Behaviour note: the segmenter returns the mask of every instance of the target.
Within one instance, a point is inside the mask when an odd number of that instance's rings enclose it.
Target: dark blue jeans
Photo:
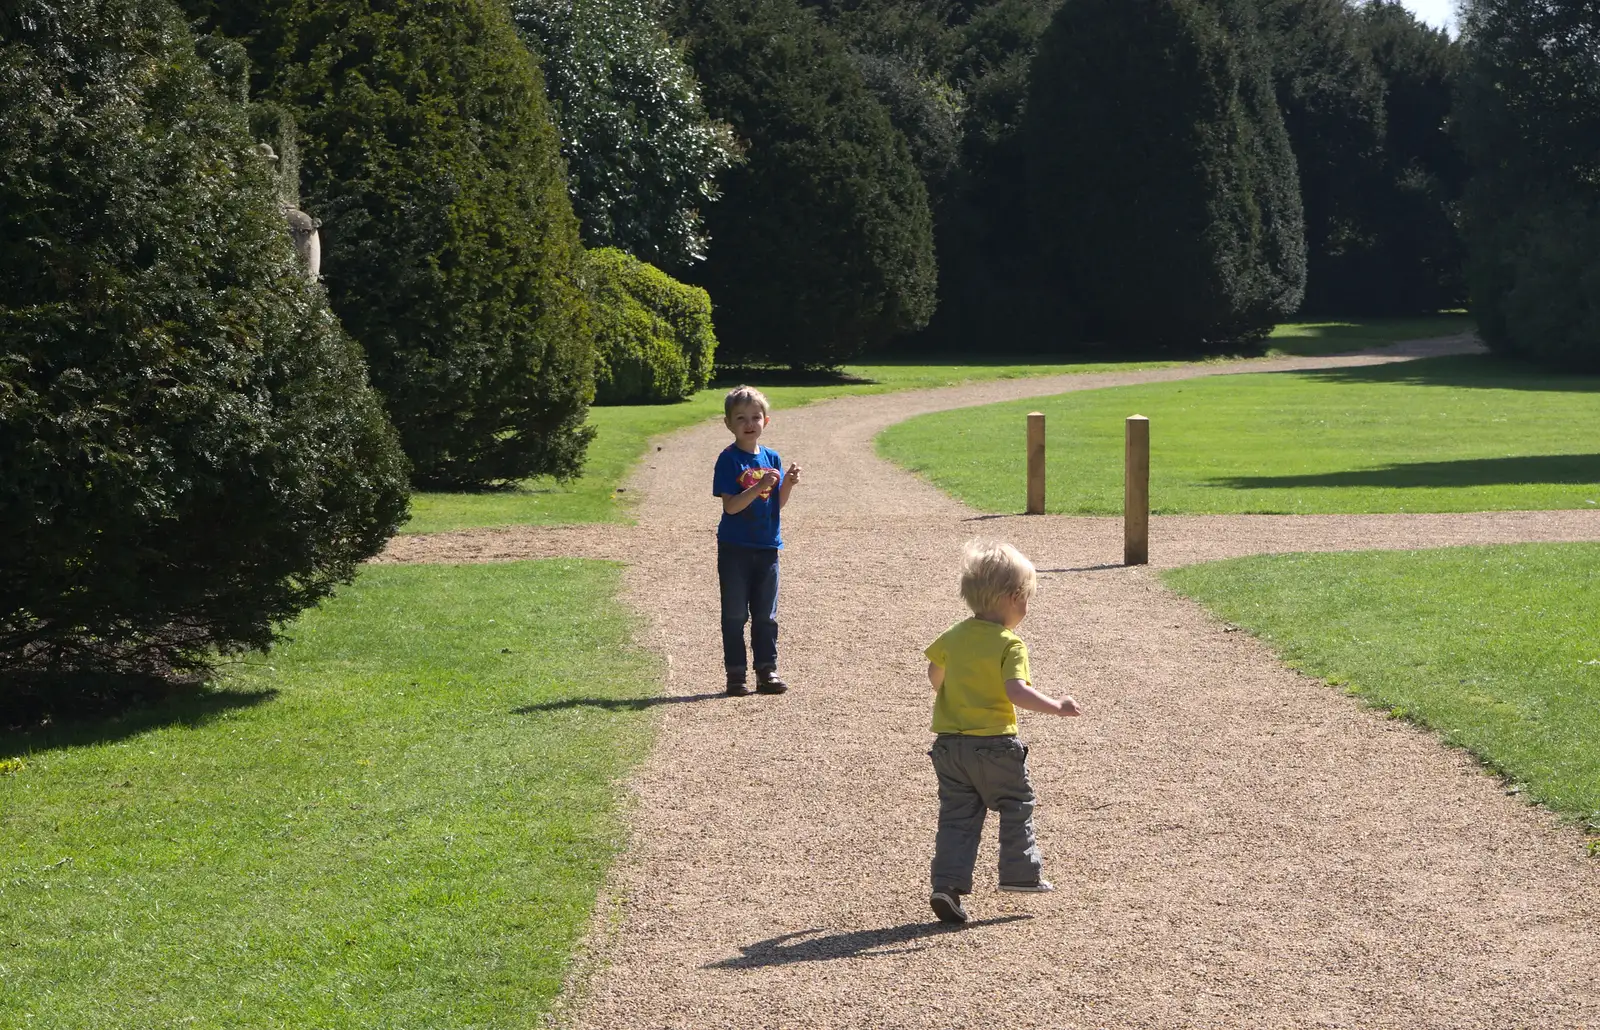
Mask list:
[[[777,603],[779,584],[778,549],[755,548],[719,543],[717,563],[721,597],[721,627],[725,667],[729,673],[743,673],[748,669],[743,627],[748,619],[751,624],[751,646],[756,670],[775,669],[777,664]]]

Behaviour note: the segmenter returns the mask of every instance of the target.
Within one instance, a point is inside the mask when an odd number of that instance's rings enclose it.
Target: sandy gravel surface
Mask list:
[[[637,528],[461,534],[397,544],[396,559],[485,560],[563,552],[628,559],[627,598],[642,614],[648,643],[671,663],[657,746],[630,781],[632,833],[558,1021],[577,1030],[625,1028],[1600,1027],[1600,864],[1585,856],[1581,835],[1513,797],[1460,753],[1283,668],[1261,644],[1163,589],[1150,569],[1121,567],[1120,520],[979,516],[871,453],[878,429],[920,412],[1024,396],[1238,369],[1207,365],[1171,371],[1022,380],[833,402],[777,413],[764,441],[806,469],[785,516],[780,654],[793,690],[784,697],[722,698],[709,467],[727,434],[716,422],[664,437],[630,487],[643,495]],[[1041,591],[1023,627],[1041,690],[1073,692],[1086,712],[1078,721],[1023,715],[1040,805],[1036,822],[1054,895],[995,893],[992,830],[981,854],[970,929],[950,931],[931,921],[925,882],[936,813],[920,648],[963,613],[953,575],[961,541],[978,532],[1014,540],[1042,569]],[[1430,546],[1468,542],[1600,539],[1600,511],[1436,516],[1195,517],[1154,519],[1150,552],[1158,566],[1268,550]],[[1371,357],[1252,363],[1250,370],[1377,360]]]

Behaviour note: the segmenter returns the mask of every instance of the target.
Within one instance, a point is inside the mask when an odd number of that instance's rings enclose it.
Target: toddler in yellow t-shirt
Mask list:
[[[973,870],[987,810],[999,812],[999,886],[1003,891],[1042,892],[1055,889],[1043,876],[1032,821],[1035,798],[1026,770],[1027,747],[1018,741],[1015,707],[1068,717],[1080,714],[1074,698],[1051,699],[1032,688],[1026,644],[1013,632],[1027,614],[1029,600],[1036,590],[1037,576],[1033,564],[1010,544],[975,540],[966,544],[960,593],[975,615],[949,628],[925,650],[928,678],[936,692],[931,728],[938,735],[929,753],[937,776],[940,810],[931,871],[931,907],[944,922],[966,923],[970,918],[960,898],[971,891]]]

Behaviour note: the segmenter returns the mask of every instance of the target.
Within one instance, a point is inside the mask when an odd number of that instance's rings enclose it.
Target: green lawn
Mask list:
[[[626,521],[630,517],[625,494],[615,492],[654,436],[722,416],[722,397],[732,382],[708,388],[682,404],[592,407],[589,422],[597,429],[582,477],[568,484],[536,479],[509,491],[481,493],[419,493],[413,497],[411,520],[402,528],[402,533],[417,534],[480,527]],[[784,410],[835,397],[950,386],[973,381],[1170,366],[1176,362],[1048,364],[998,360],[992,363],[929,364],[925,362],[847,366],[839,376],[820,376],[810,385],[786,385],[787,373],[752,373],[749,382],[764,390],[780,418]],[[714,458],[707,455],[707,474]]]
[[[659,670],[631,641],[629,620],[613,599],[619,570],[610,564],[564,560],[497,565],[368,567],[353,586],[294,624],[294,642],[226,672],[223,690],[105,724],[42,736],[1,738],[0,785],[0,1026],[37,1028],[136,1027],[238,1028],[527,1027],[556,994],[608,863],[624,841],[614,785],[647,746]]]
[[[1172,570],[1163,576],[1171,586],[1268,641],[1294,667],[1439,732],[1447,742],[1466,748],[1533,798],[1600,833],[1600,621],[1600,544],[1559,544],[1251,557]]]
[[[1156,513],[1286,513],[1443,511],[1586,508],[1600,504],[1600,378],[1541,374],[1479,355],[1353,369],[1235,375],[1077,393],[928,415],[892,427],[879,438],[879,452],[982,511],[1020,511],[1025,493],[1025,414],[1036,409],[1047,414],[1047,510],[1060,513],[1113,514],[1122,511],[1124,418],[1138,412],[1151,418],[1151,505]]]
[[[1355,351],[1388,345],[1399,341],[1454,336],[1475,331],[1475,321],[1465,314],[1443,314],[1435,316],[1293,323],[1278,326],[1271,335],[1267,352],[1268,356],[1317,356]]]

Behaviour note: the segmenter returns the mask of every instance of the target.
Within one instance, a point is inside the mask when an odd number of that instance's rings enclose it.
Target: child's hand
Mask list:
[[[1064,717],[1076,716],[1080,715],[1080,710],[1074,698],[1067,696],[1063,696],[1058,700],[1059,708],[1057,714]]]
[[[764,472],[759,485],[764,493],[778,486],[780,479],[780,475],[778,471],[774,469],[769,469]]]
[[[787,480],[793,484],[798,484],[800,480],[801,468],[798,464],[791,463],[786,473]]]

